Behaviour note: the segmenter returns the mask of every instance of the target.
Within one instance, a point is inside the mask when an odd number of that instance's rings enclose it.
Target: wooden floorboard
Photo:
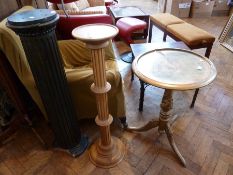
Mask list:
[[[80,157],[74,158],[64,152],[53,149],[51,144],[46,150],[36,138],[32,131],[28,127],[22,126],[9,142],[0,147],[0,175],[20,175],[22,174],[61,175],[134,175],[233,175],[233,67],[233,54],[221,46],[216,39],[210,57],[217,69],[218,73],[216,80],[208,86],[201,89],[198,95],[195,107],[191,110],[189,107],[194,91],[174,92],[174,109],[173,113],[178,114],[179,118],[173,123],[172,129],[176,143],[187,162],[187,168],[182,167],[172,150],[165,135],[160,135],[156,128],[143,133],[132,133],[121,130],[114,124],[112,127],[112,134],[120,138],[126,146],[126,154],[122,162],[110,169],[102,169],[95,166],[89,161],[88,151],[84,152]],[[137,78],[132,82],[130,81],[131,71],[131,65],[123,62],[119,58],[120,54],[129,49],[127,45],[122,42],[116,42],[114,50],[118,58],[119,67],[124,83],[124,89],[128,124],[131,126],[140,126],[159,115],[160,103],[163,94],[163,90],[155,87],[148,87],[145,92],[144,111],[139,113],[138,109],[138,105],[140,85]],[[203,29],[209,32],[218,38],[224,25],[227,21],[227,17],[212,17],[205,19],[185,19],[186,21]],[[134,5],[139,6],[146,12],[150,14],[156,13],[157,7],[157,2],[152,0],[121,0],[119,4],[126,5]],[[81,130],[89,136],[91,144],[98,136],[98,129],[93,121],[83,121]],[[153,27],[153,35],[152,42],[162,42],[162,32]],[[45,136],[49,135],[50,131],[45,121],[44,123],[49,131],[43,130],[39,133]],[[194,51],[204,56],[204,49]],[[52,137],[46,137],[48,142],[52,143]],[[169,36],[167,42],[175,43]]]

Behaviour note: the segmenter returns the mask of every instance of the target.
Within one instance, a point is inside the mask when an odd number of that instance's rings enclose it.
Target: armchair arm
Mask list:
[[[60,35],[62,39],[71,39],[73,38],[71,33],[73,29],[79,26],[87,24],[100,23],[113,24],[112,18],[109,15],[105,14],[94,14],[92,15],[70,15],[68,18],[64,15],[60,15],[60,18],[57,27],[58,34]]]
[[[105,1],[103,0],[88,0],[89,3],[91,7],[96,6],[105,6]]]

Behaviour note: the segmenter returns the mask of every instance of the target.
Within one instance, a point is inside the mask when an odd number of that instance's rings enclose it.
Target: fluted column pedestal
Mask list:
[[[118,29],[114,26],[105,24],[93,24],[89,25],[81,26],[73,30],[72,35],[76,38],[86,43],[87,47],[91,49],[93,66],[94,82],[91,87],[91,90],[96,94],[96,98],[98,114],[95,119],[96,123],[100,128],[101,139],[99,139],[91,146],[89,154],[90,155],[90,159],[96,166],[104,168],[108,168],[112,167],[116,165],[123,159],[125,152],[125,148],[123,144],[120,139],[111,136],[110,129],[110,124],[112,123],[113,119],[108,110],[108,99],[107,92],[111,89],[111,85],[107,82],[106,77],[105,61],[105,57],[104,48],[108,46],[109,40],[113,38],[118,33]]]
[[[79,128],[75,109],[71,97],[64,69],[61,58],[61,55],[57,43],[55,32],[56,24],[59,18],[55,11],[53,11],[46,9],[36,9],[11,15],[8,19],[7,25],[19,35],[29,64],[38,90],[46,111],[47,115],[52,127],[55,137],[55,143],[57,147],[69,152],[74,157],[82,153],[87,147],[87,138],[82,136]]]

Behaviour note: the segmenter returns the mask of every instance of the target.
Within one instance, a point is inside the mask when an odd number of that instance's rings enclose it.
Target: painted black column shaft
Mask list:
[[[55,33],[55,30],[59,17],[55,12],[47,9],[34,9],[36,10],[27,11],[12,15],[8,19],[8,27],[15,31],[20,37],[28,61],[34,78],[41,97],[55,136],[55,139],[57,146],[63,149],[68,149],[75,156],[79,154],[85,150],[87,145],[87,140],[82,137],[78,124],[76,111],[73,104],[68,85],[62,61],[61,55],[59,50]]]

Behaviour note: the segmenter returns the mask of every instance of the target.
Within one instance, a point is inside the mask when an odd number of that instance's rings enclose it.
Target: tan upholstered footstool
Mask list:
[[[150,42],[151,42],[152,34],[152,29],[153,25],[157,27],[164,32],[164,35],[163,40],[166,41],[166,36],[169,35],[169,36],[177,41],[182,41],[191,49],[207,48],[206,49],[205,57],[209,57],[215,37],[209,33],[193,25],[189,24],[175,16],[172,15],[168,13],[160,13],[158,14],[152,15],[151,14],[150,19],[149,41]]]
[[[162,27],[165,28],[169,25],[183,23],[185,23],[185,21],[184,21],[179,18],[168,13],[157,13],[159,14],[151,15],[150,17],[150,21],[157,24]]]
[[[186,45],[191,46],[200,46],[204,44],[206,44],[213,43],[215,39],[216,38],[207,32],[197,27],[187,23],[179,23],[181,24],[177,24],[169,25],[167,26],[167,30],[168,32],[173,34],[176,38],[178,38],[186,44]]]

